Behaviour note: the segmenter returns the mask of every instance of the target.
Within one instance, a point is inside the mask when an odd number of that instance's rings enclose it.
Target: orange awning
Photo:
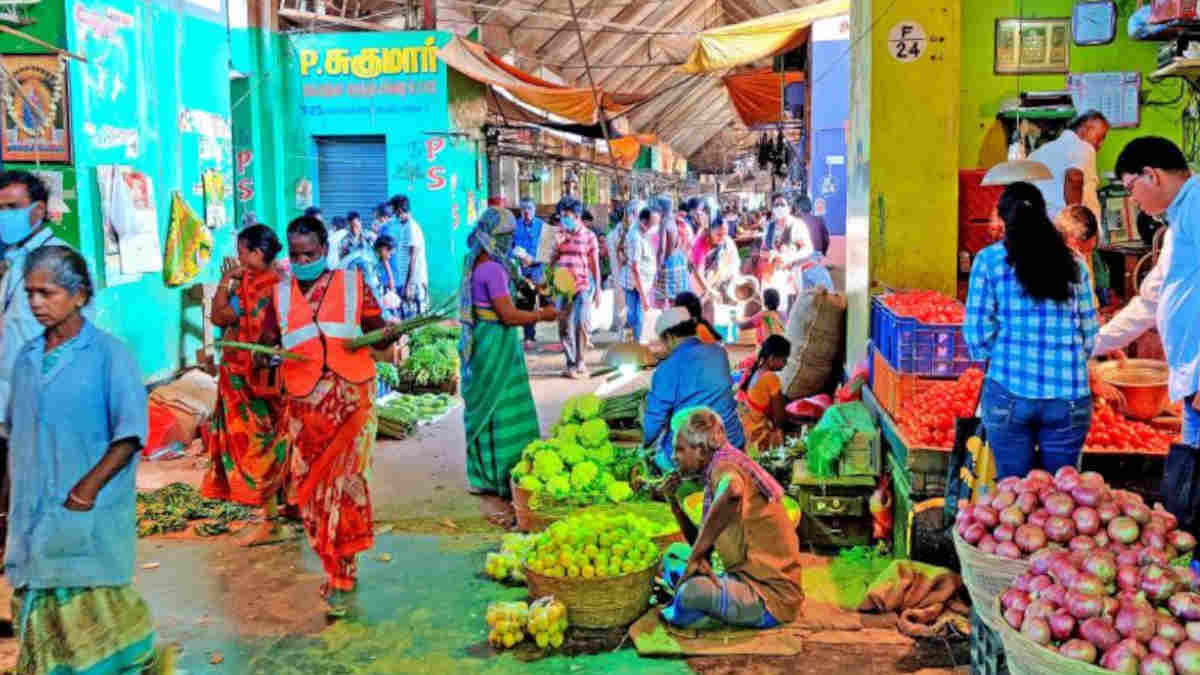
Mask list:
[[[480,45],[454,35],[447,44],[439,49],[439,57],[449,66],[470,78],[484,84],[502,87],[518,99],[527,104],[581,124],[594,124],[599,122],[593,90],[586,88],[572,88],[554,84],[523,72],[489,53]],[[647,99],[648,95],[614,94],[602,92],[600,98],[605,112],[611,115],[622,113],[635,103]]]
[[[613,156],[622,167],[630,168],[638,158],[642,146],[654,145],[658,138],[653,134],[638,134],[609,140]]]
[[[788,72],[785,79],[784,74],[766,68],[750,72],[726,76],[723,80],[733,105],[745,126],[752,128],[756,126],[780,121],[783,90],[789,84],[804,81],[804,74],[800,72]]]

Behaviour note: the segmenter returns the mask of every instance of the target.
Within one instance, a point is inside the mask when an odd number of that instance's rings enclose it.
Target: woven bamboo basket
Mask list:
[[[983,553],[967,543],[954,530],[953,539],[956,553],[960,563],[962,580],[968,591],[974,608],[985,625],[994,630],[998,630],[998,626],[1004,623],[1001,613],[996,612],[996,601],[1009,587],[1016,577],[1028,571],[1030,564],[1027,560],[1013,560],[994,555]]]
[[[513,497],[513,505],[519,530],[526,533],[541,532],[554,522],[561,517],[537,511],[530,507],[529,503],[532,493],[528,490],[521,488],[510,477],[510,487]]]
[[[677,531],[669,534],[654,537],[653,540],[660,550],[664,552],[674,543],[688,543],[682,532]]]
[[[659,566],[657,562],[643,570],[615,577],[584,579],[579,577],[571,578],[548,577],[532,572],[527,566],[524,570],[531,598],[535,600],[542,597],[552,596],[566,605],[569,625],[592,629],[604,629],[627,626],[643,615],[648,610],[653,580]]]
[[[1111,675],[1112,671],[1062,656],[1050,648],[1039,645],[1012,628],[1002,618],[993,629],[1000,634],[1005,650],[1007,668],[1012,675],[1041,675],[1052,673],[1059,675]],[[990,607],[990,611],[998,615],[1000,611],[1000,602],[998,597]]]

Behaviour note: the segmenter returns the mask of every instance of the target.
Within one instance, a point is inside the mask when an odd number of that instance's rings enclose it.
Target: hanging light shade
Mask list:
[[[1052,179],[1053,175],[1047,166],[1040,162],[1024,159],[1006,161],[997,164],[987,171],[981,184],[985,186],[998,186],[1007,185],[1018,182],[1033,182]]]

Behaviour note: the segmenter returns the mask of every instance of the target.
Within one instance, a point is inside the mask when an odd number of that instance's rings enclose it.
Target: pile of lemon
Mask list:
[[[496,649],[513,647],[524,639],[524,631],[528,624],[530,615],[529,606],[523,602],[502,602],[489,605],[486,616],[486,620],[490,630],[488,638],[489,643]]]
[[[558,648],[563,644],[565,630],[568,626],[566,608],[563,603],[546,596],[536,601],[530,606],[527,627],[529,633],[534,639],[538,647],[543,648],[551,647]]]
[[[655,525],[646,519],[630,515],[601,515],[584,513],[556,522],[538,536],[525,558],[525,565],[534,573],[556,578],[582,578],[586,579],[614,577],[641,571],[657,564],[660,557],[660,550],[649,534],[655,530]]]

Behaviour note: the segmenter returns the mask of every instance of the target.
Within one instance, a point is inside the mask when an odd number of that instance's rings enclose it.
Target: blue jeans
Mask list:
[[[1187,445],[1196,446],[1200,446],[1200,412],[1193,407],[1193,403],[1196,396],[1200,394],[1194,394],[1185,398],[1183,406],[1182,443]]]
[[[570,303],[560,303],[559,330],[560,336],[564,349],[567,370],[578,370],[584,367],[587,325],[590,315],[591,302],[587,292],[576,294]]]
[[[632,331],[635,342],[640,342],[642,329],[643,317],[643,309],[640,293],[635,289],[626,289],[625,292],[627,315],[627,322]]]
[[[995,458],[997,480],[1010,476],[1024,477],[1032,468],[1041,468],[1053,474],[1063,466],[1076,466],[1091,423],[1092,405],[1090,396],[1074,400],[1054,399],[1029,399],[1014,395],[1005,388],[991,380],[985,380],[982,396],[982,421]]]

